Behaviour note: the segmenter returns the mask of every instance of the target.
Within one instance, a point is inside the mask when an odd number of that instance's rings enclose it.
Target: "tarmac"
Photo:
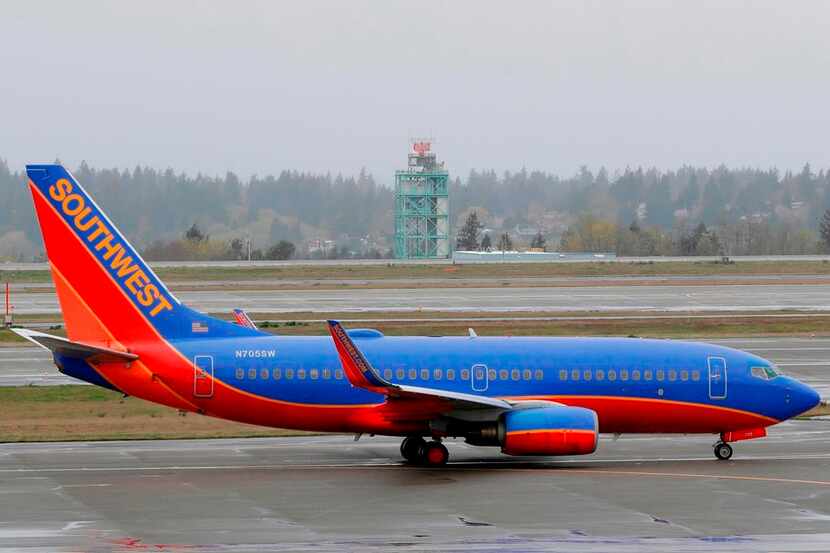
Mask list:
[[[346,436],[227,440],[22,444],[0,445],[0,551],[52,552],[147,551],[228,552],[253,551],[569,551],[573,552],[754,551],[830,551],[830,420],[790,421],[773,428],[766,439],[738,443],[732,462],[714,460],[711,436],[622,436],[616,441],[603,435],[598,453],[587,457],[533,459],[505,457],[492,448],[477,448],[450,441],[451,464],[433,469],[408,466],[400,461],[397,439],[366,437],[357,442]]]
[[[405,465],[400,459],[397,440],[378,437],[323,436],[273,439],[0,444],[0,551],[50,552],[161,551],[209,552],[320,551],[567,551],[571,552],[830,551],[830,417],[785,422],[770,429],[768,438],[734,444],[736,454],[729,463],[715,460],[711,450],[714,436],[602,436],[599,451],[592,456],[559,458],[514,458],[501,455],[496,449],[471,447],[459,441],[448,441],[452,462],[445,468],[428,469]],[[782,370],[816,387],[825,398],[830,394],[830,338],[771,337],[712,340],[773,359]],[[78,382],[59,375],[45,352],[27,346],[0,348],[0,384],[18,384],[40,377],[38,384]]]
[[[257,313],[321,312],[325,313],[427,311],[486,312],[640,311],[649,312],[678,312],[759,311],[787,310],[830,311],[830,286],[823,283],[785,284],[767,284],[761,287],[756,284],[672,285],[631,286],[622,283],[608,286],[470,288],[418,288],[416,283],[408,287],[378,289],[272,290],[183,291],[176,294],[179,299],[194,309],[212,313],[229,313],[234,307]],[[13,294],[14,311],[17,315],[58,314],[60,309],[54,292],[36,292],[18,291]]]

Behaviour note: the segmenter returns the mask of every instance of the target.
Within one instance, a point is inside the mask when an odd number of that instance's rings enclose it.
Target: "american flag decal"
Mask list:
[[[198,322],[193,322],[191,326],[191,329],[193,333],[205,333],[209,330],[207,325],[197,321]]]

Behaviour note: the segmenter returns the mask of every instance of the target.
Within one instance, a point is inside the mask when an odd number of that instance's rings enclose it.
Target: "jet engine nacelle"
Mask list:
[[[598,442],[598,423],[597,414],[592,410],[580,407],[556,406],[540,408],[519,409],[505,413],[499,424],[499,436],[503,453],[511,455],[577,455],[594,453]]]

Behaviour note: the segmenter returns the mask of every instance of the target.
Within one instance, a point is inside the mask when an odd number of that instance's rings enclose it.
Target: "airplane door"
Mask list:
[[[708,364],[709,386],[709,397],[712,399],[725,399],[727,395],[727,370],[725,358],[720,357],[708,357]]]
[[[486,365],[482,364],[477,364],[472,366],[471,373],[471,383],[473,391],[486,391],[488,387],[488,369]]]
[[[194,397],[205,398],[209,398],[213,396],[214,388],[214,368],[213,357],[208,355],[198,355],[194,357],[194,386],[193,393]]]

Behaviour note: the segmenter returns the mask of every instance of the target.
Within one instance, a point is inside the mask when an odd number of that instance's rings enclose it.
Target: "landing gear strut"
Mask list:
[[[441,442],[436,440],[427,442],[420,436],[411,436],[404,439],[401,445],[401,455],[410,463],[429,466],[442,466],[447,463],[449,456],[448,450]]]
[[[723,442],[717,442],[714,447],[714,453],[716,457],[720,460],[727,460],[731,458],[733,454],[733,450],[731,446],[727,443]]]

